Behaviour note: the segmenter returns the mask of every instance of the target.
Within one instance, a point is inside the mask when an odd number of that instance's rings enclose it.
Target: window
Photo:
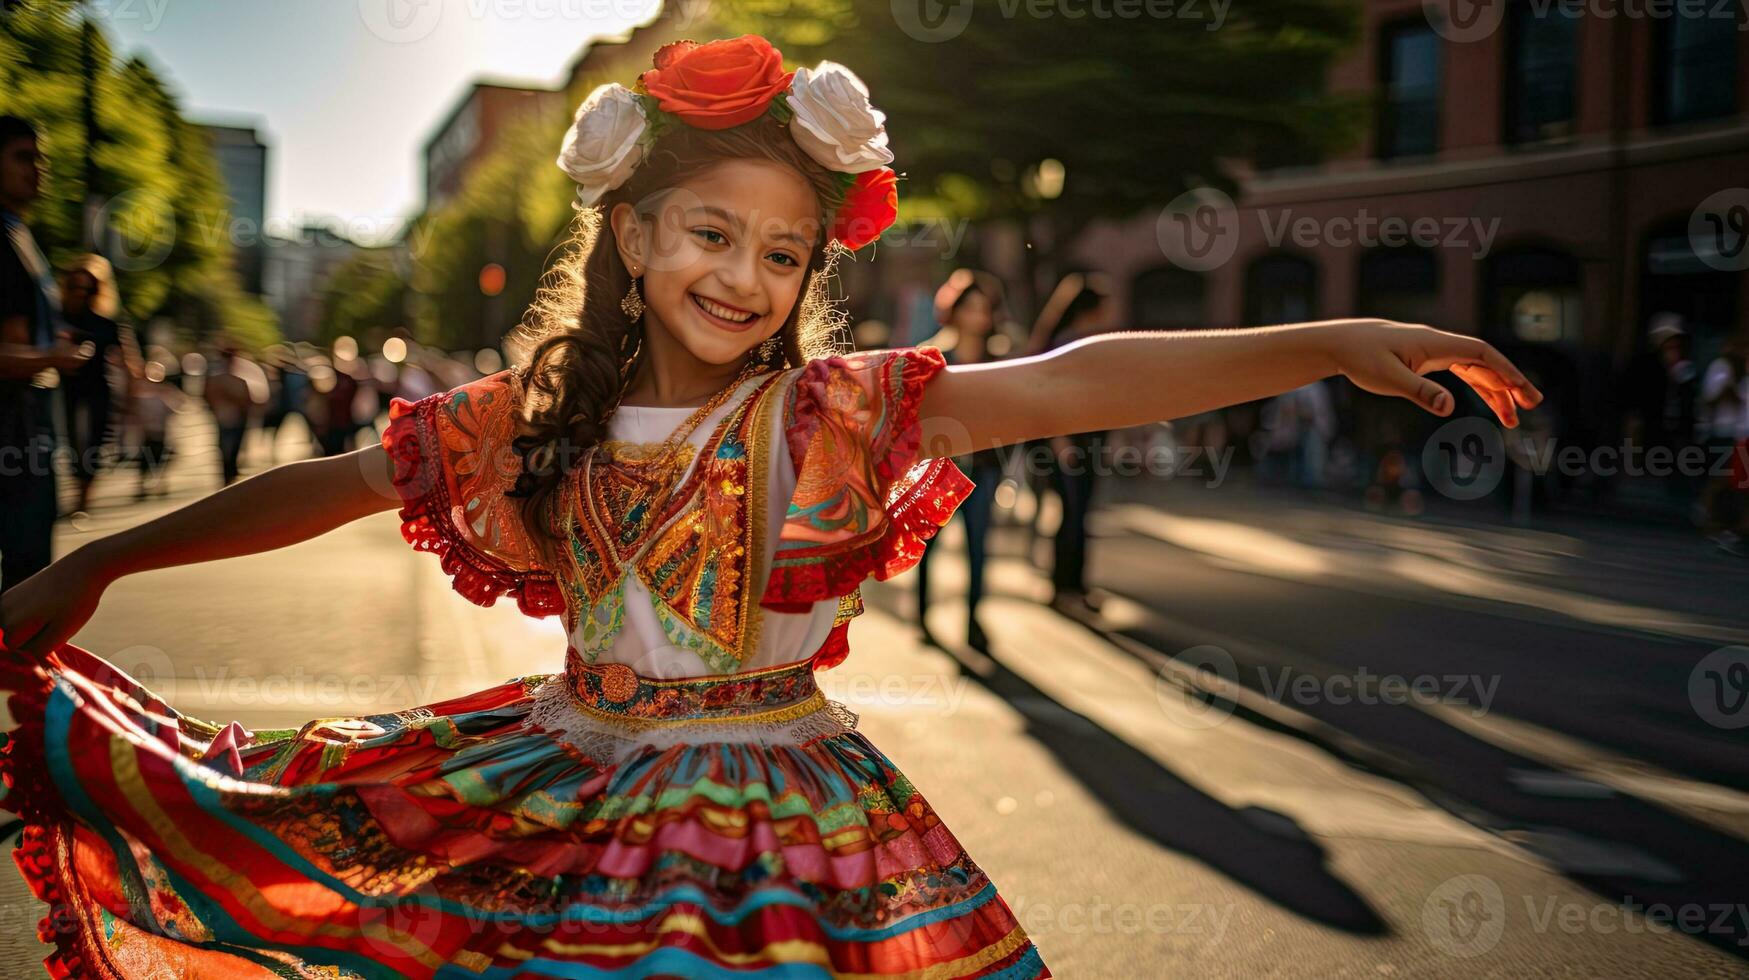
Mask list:
[[[1578,8],[1566,3],[1545,4],[1523,0],[1510,8],[1508,28],[1507,96],[1505,106],[1505,141],[1511,145],[1565,137],[1571,133],[1575,109],[1577,41],[1579,19]]]
[[[1657,121],[1662,124],[1675,124],[1724,117],[1736,114],[1736,66],[1738,6],[1731,5],[1723,11],[1716,5],[1676,4],[1669,16],[1658,20],[1658,66]]]
[[[1248,325],[1266,325],[1301,322],[1313,319],[1316,309],[1316,269],[1311,261],[1295,255],[1278,254],[1261,257],[1251,264],[1246,273],[1244,321]]]
[[[1570,255],[1546,249],[1522,249],[1496,254],[1489,262],[1486,273],[1487,297],[1485,332],[1492,338],[1532,343],[1578,345],[1582,338],[1579,262]]]
[[[1379,155],[1384,158],[1432,154],[1438,149],[1440,78],[1440,53],[1437,35],[1424,22],[1388,28],[1381,37],[1383,105],[1380,118]]]

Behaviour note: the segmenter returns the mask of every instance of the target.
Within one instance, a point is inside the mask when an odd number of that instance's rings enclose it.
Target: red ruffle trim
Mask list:
[[[500,596],[511,595],[523,613],[536,618],[563,614],[565,597],[551,574],[516,570],[479,551],[456,532],[451,516],[453,512],[447,484],[439,470],[439,448],[435,443],[435,422],[428,416],[437,409],[441,393],[413,402],[395,397],[389,409],[390,420],[381,441],[394,463],[393,483],[404,504],[399,512],[402,537],[417,550],[436,553],[456,592],[479,606],[492,606]]]
[[[56,948],[42,960],[47,973],[58,980],[109,976],[101,956],[92,956],[84,947],[88,934],[82,921],[83,896],[70,894],[71,885],[62,874],[63,839],[70,831],[69,814],[47,771],[44,738],[44,712],[54,680],[47,666],[25,661],[19,654],[7,650],[0,634],[0,689],[11,692],[7,702],[16,727],[0,736],[0,786],[5,787],[0,808],[15,814],[25,822],[12,856],[33,894],[49,908],[38,924],[37,939]],[[60,663],[62,652],[77,650],[63,645],[50,655],[51,662]]]
[[[804,613],[816,602],[847,595],[869,577],[884,581],[916,565],[928,543],[975,487],[950,459],[943,457],[915,463],[922,432],[918,412],[922,389],[946,365],[944,355],[936,348],[914,348],[892,356],[902,357],[900,392],[889,427],[894,437],[874,463],[881,486],[888,488],[884,520],[867,533],[875,536],[856,543],[822,546],[843,549],[811,561],[798,559],[773,567],[760,605],[777,612]],[[838,357],[813,361],[796,383],[794,432],[811,433],[817,423],[812,419],[824,394],[827,371],[844,369]],[[798,458],[796,464],[799,473],[806,461]]]

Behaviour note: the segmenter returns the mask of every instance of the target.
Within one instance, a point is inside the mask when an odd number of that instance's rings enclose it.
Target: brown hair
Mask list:
[[[846,316],[829,299],[827,285],[842,247],[828,241],[831,218],[842,197],[842,181],[803,152],[780,121],[766,114],[744,125],[714,132],[678,124],[662,133],[626,184],[604,195],[596,205],[579,208],[561,258],[543,277],[533,303],[511,340],[534,348],[524,377],[522,433],[512,441],[522,467],[510,496],[521,499],[524,524],[550,566],[554,566],[562,534],[557,492],[567,474],[606,436],[609,423],[641,360],[643,321],[628,318],[619,305],[633,281],[620,256],[607,216],[622,201],[647,214],[658,204],[658,193],[732,159],[753,159],[787,164],[812,186],[820,203],[821,235],[809,255],[798,300],[780,331],[781,348],[772,367],[792,367],[837,351]]]

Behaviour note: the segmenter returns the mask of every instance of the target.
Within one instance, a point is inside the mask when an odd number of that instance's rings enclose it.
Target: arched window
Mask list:
[[[1246,270],[1244,290],[1244,322],[1248,325],[1264,325],[1301,322],[1315,318],[1317,307],[1317,269],[1312,261],[1296,255],[1279,253],[1259,257]]]
[[[1208,326],[1204,311],[1205,281],[1201,274],[1173,266],[1164,266],[1142,272],[1132,280],[1130,308],[1134,329],[1194,329]]]
[[[1489,338],[1534,343],[1578,345],[1583,337],[1581,314],[1579,261],[1569,254],[1548,249],[1524,248],[1497,253],[1488,260],[1485,276],[1484,332]]]
[[[1651,228],[1645,237],[1642,262],[1640,307],[1634,328],[1642,343],[1647,327],[1658,313],[1673,313],[1681,317],[1684,328],[1689,332],[1690,356],[1703,367],[1717,356],[1726,338],[1738,328],[1741,272],[1721,268],[1707,238],[1690,236],[1685,218]]]

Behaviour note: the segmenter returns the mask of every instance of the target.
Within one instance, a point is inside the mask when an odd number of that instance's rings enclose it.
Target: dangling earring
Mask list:
[[[640,292],[637,278],[633,278],[628,291],[622,299],[620,307],[630,321],[636,322],[645,310],[645,304]]]
[[[775,364],[782,357],[782,341],[780,335],[774,335],[759,345],[756,355],[760,362],[768,364]]]

